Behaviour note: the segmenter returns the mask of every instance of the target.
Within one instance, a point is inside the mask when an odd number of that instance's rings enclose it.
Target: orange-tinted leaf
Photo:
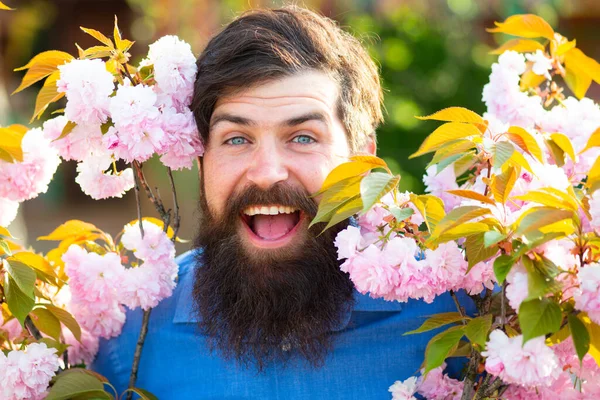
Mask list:
[[[353,177],[360,176],[373,169],[378,168],[387,168],[387,164],[382,160],[376,157],[364,156],[357,156],[352,158],[354,161],[347,162],[339,165],[330,172],[319,191],[315,195],[320,194],[331,187],[338,182]],[[363,158],[356,158],[361,157]]]
[[[571,40],[573,41],[566,41],[557,46],[555,50],[554,51],[554,55],[559,56],[563,55],[567,52],[576,47],[576,40]]]
[[[498,48],[490,52],[492,54],[501,54],[506,51],[510,50],[518,52],[534,52],[538,50],[544,51],[544,46],[540,43],[534,40],[524,39],[512,39],[502,45]]]
[[[9,157],[8,162],[15,162],[13,161],[22,162],[23,160],[23,154],[21,146],[21,142],[23,137],[27,131],[27,127],[15,124],[7,127],[0,128],[0,149],[4,151]]]
[[[457,196],[471,199],[480,201],[488,204],[495,205],[495,203],[492,199],[477,192],[470,190],[458,189],[460,190],[449,190],[446,192]]]
[[[521,149],[535,158],[543,164],[543,153],[538,143],[532,134],[523,128],[516,126],[511,126],[508,130],[507,135],[511,141],[521,148]]]
[[[100,232],[100,230],[92,224],[78,220],[69,220],[58,227],[52,232],[48,235],[38,237],[37,240],[64,240],[70,238],[79,236],[86,235],[92,232]]]
[[[413,158],[437,150],[445,144],[460,139],[475,136],[482,136],[481,132],[475,125],[456,122],[448,122],[439,127],[424,140],[418,151],[411,155],[409,158]]]
[[[551,133],[551,138],[563,151],[565,153],[575,162],[576,160],[575,152],[573,148],[572,144],[569,138],[565,135],[561,133]]]
[[[458,122],[480,124],[484,124],[485,122],[483,118],[476,113],[466,108],[460,107],[449,107],[436,112],[430,115],[426,116],[415,116],[415,118],[422,120],[435,120],[453,122]]]
[[[597,184],[600,183],[600,158],[598,158],[594,163],[588,174],[586,185],[587,186],[592,189],[592,190],[597,188]]]
[[[495,28],[487,29],[488,32],[501,33],[505,33],[511,35],[528,38],[532,38],[543,37],[550,40],[554,39],[554,31],[550,25],[542,18],[536,15],[530,14],[521,14],[508,17],[504,22],[495,22],[496,26]]]
[[[530,68],[524,73],[522,75],[520,81],[520,90],[524,90],[537,87],[545,81],[546,77],[542,75],[538,75],[534,73]]]
[[[565,81],[569,88],[578,99],[584,98],[592,82],[592,78],[584,71],[583,71],[571,57],[569,57],[569,52],[565,57],[565,65],[566,73],[564,77]]]
[[[122,37],[118,27],[118,22],[117,17],[115,14],[114,23],[113,38],[115,42],[116,46],[118,50],[122,50]]]
[[[101,58],[110,56],[112,51],[108,46],[93,46],[83,51],[82,55],[83,57],[81,58],[86,58],[90,59],[97,58]]]
[[[505,204],[516,181],[519,175],[520,170],[514,167],[508,167],[503,173],[499,175],[495,175],[492,179],[491,185],[492,193],[496,201],[500,203]]]
[[[594,147],[600,147],[600,127],[593,132],[588,141],[585,147],[579,154],[580,154]]]
[[[514,151],[508,161],[508,164],[514,166],[519,166],[523,168],[531,173],[535,175],[529,163],[525,157],[519,152],[518,151]]]
[[[580,50],[576,48],[573,48],[565,54],[566,60],[570,60],[571,63],[573,63],[582,71],[587,75],[592,78],[595,82],[600,84],[600,64],[595,60],[587,56]]]
[[[52,50],[41,53],[32,58],[25,66],[15,69],[17,71],[28,69],[28,70],[19,86],[13,93],[14,94],[28,87],[56,71],[58,66],[70,61],[73,60],[73,56],[65,52]]]
[[[96,30],[82,27],[80,27],[84,32],[90,35],[105,45],[111,48],[112,49],[114,49],[114,46],[111,40],[104,35],[100,32]]]
[[[37,95],[34,113],[30,122],[37,118],[39,119],[43,113],[47,108],[50,104],[61,99],[66,94],[63,92],[58,93],[56,83],[60,76],[60,71],[55,71],[46,79],[42,88]]]
[[[4,4],[5,3],[0,2],[0,10],[14,10],[14,8],[11,8]]]

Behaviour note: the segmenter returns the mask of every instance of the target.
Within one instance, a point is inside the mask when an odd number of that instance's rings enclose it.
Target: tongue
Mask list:
[[[261,215],[254,215],[253,227],[256,234],[263,239],[270,240],[278,239],[288,233],[295,225],[295,219],[293,214],[262,215]]]

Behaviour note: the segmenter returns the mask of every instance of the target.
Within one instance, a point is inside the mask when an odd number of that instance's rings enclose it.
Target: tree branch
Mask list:
[[[27,329],[32,336],[37,340],[41,340],[43,338],[40,332],[36,326],[34,324],[30,316],[28,315],[25,319],[24,324]]]
[[[173,177],[171,168],[169,166],[167,169],[173,195],[173,204],[174,209],[173,226],[173,231],[174,231],[172,240],[175,241],[180,227],[180,222],[179,207],[176,189]]]
[[[135,387],[139,366],[141,355],[145,340],[148,330],[149,319],[152,309],[150,308],[144,311],[143,315],[142,324],[140,332],[136,346],[134,356],[130,377],[129,384],[129,388]],[[127,395],[127,400],[131,400],[134,393],[130,391]]]

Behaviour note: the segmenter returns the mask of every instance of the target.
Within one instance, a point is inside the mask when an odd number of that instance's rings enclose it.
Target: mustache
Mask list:
[[[275,184],[267,189],[263,189],[254,184],[247,187],[241,192],[233,196],[227,203],[223,217],[230,219],[237,218],[246,208],[251,206],[275,204],[295,208],[301,210],[312,220],[317,215],[318,206],[309,193],[304,188],[292,186],[288,184],[280,182]]]

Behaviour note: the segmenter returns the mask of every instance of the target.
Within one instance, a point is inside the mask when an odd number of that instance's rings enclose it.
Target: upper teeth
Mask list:
[[[252,206],[244,209],[244,214],[251,216],[259,214],[266,215],[289,214],[298,210],[292,207],[282,206]]]

